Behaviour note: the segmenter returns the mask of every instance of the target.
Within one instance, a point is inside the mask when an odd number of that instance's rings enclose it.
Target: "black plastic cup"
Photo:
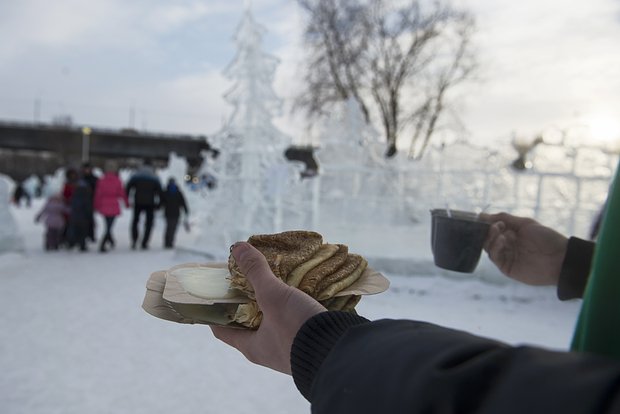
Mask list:
[[[441,268],[462,273],[472,273],[477,266],[490,225],[480,220],[477,213],[455,210],[451,210],[441,209],[435,209],[430,211],[432,216],[431,245],[435,265]]]

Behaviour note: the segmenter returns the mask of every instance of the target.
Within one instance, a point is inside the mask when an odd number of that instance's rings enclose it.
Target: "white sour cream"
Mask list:
[[[171,272],[179,281],[185,290],[192,295],[207,299],[225,299],[237,296],[237,292],[230,288],[230,274],[227,268],[200,266],[202,267],[191,267],[175,269]]]

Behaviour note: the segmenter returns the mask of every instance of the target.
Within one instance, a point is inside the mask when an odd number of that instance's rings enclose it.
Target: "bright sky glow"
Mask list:
[[[587,117],[587,123],[589,127],[591,135],[594,140],[607,141],[607,142],[611,141],[620,140],[620,119],[614,118],[611,114],[603,113],[596,113]]]

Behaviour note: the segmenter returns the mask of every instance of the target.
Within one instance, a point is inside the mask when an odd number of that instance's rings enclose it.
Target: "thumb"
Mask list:
[[[277,289],[286,288],[286,284],[275,276],[269,266],[266,259],[262,253],[250,244],[246,242],[237,242],[232,249],[232,254],[240,270],[245,276],[254,289],[257,301],[260,304],[263,297],[269,292],[273,292]]]

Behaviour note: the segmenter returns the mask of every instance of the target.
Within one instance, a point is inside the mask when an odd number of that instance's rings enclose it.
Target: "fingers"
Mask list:
[[[263,254],[247,242],[238,242],[233,247],[231,251],[240,270],[246,277],[254,289],[257,301],[260,305],[262,296],[276,289],[281,289],[287,286],[273,274]]]
[[[483,247],[485,251],[489,252],[493,249],[493,245],[497,242],[498,238],[502,235],[506,228],[505,222],[501,221],[497,221],[491,225],[486,239]]]
[[[495,240],[492,244],[487,251],[490,259],[494,263],[501,269],[501,267],[505,259],[506,238],[504,234],[500,234]]]
[[[513,252],[510,251],[508,239],[512,236],[511,230],[507,229],[506,224],[502,221],[498,221],[491,225],[487,238],[484,245],[484,249],[488,254],[489,258],[505,275],[507,271],[507,266],[510,266],[510,257]]]

